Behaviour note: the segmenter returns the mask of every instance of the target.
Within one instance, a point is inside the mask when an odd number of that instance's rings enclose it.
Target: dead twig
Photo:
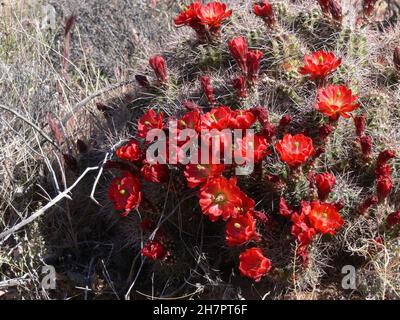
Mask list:
[[[68,198],[70,193],[88,173],[99,169],[99,166],[95,167],[87,168],[77,180],[67,189],[61,193],[56,197],[52,200],[45,206],[34,213],[26,219],[17,224],[13,227],[7,230],[0,234],[0,240],[5,238],[24,227],[26,225],[30,223],[35,220],[41,216],[50,208],[65,198]]]

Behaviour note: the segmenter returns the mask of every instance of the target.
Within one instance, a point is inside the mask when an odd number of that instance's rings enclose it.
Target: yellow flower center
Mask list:
[[[319,57],[319,61],[322,65],[324,62],[324,58],[321,54]]]
[[[238,229],[242,228],[241,227],[240,223],[234,223],[234,227]]]
[[[120,192],[121,195],[125,195],[126,194],[126,190],[125,189],[121,189]]]

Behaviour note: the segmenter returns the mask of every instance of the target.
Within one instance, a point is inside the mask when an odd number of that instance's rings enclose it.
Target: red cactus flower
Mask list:
[[[232,114],[230,126],[232,129],[241,129],[243,130],[248,129],[255,123],[256,119],[256,118],[253,113],[249,110],[236,110],[232,112]]]
[[[243,73],[247,74],[247,63],[248,47],[247,40],[243,37],[236,37],[229,41],[229,47],[232,57],[236,60],[240,67]]]
[[[313,227],[320,232],[324,234],[329,234],[333,235],[341,228],[344,223],[342,218],[334,205],[327,203],[322,203],[318,201],[311,202],[311,210],[308,216],[310,222]]]
[[[246,83],[246,78],[243,76],[239,76],[239,77],[232,80],[232,84],[234,88],[236,91],[237,96],[240,98],[245,98],[249,95],[248,94]]]
[[[269,27],[273,27],[276,23],[276,18],[273,9],[272,5],[265,0],[261,0],[263,1],[254,4],[253,8],[255,15],[262,18]]]
[[[391,228],[395,226],[400,224],[400,211],[396,211],[388,215],[386,219],[386,224],[387,224],[389,228]]]
[[[125,145],[119,148],[116,152],[116,154],[119,159],[128,161],[133,162],[140,160],[142,156],[140,145],[136,140],[132,139]]]
[[[166,249],[162,243],[156,240],[153,240],[145,245],[141,251],[142,256],[143,256],[153,261],[158,260],[162,260],[166,257],[167,253]]]
[[[200,119],[201,114],[199,110],[194,110],[186,113],[179,119],[177,125],[178,129],[182,130],[185,129],[192,129],[196,131],[199,131]]]
[[[358,209],[358,213],[361,215],[365,215],[371,207],[377,205],[379,201],[377,197],[376,196],[373,196],[369,197],[362,202]]]
[[[400,70],[400,47],[396,47],[393,54],[393,59],[394,65],[399,72]]]
[[[304,75],[310,75],[311,79],[316,80],[322,79],[324,78],[336,70],[341,63],[341,59],[335,57],[334,53],[330,52],[321,51],[317,51],[312,54],[304,56],[304,66],[299,69],[299,72]]]
[[[258,50],[253,50],[248,52],[247,57],[247,62],[248,80],[254,82],[257,78],[259,73],[260,67],[260,62],[264,55],[264,53]]]
[[[280,197],[279,206],[279,212],[282,216],[287,217],[291,216],[294,212],[289,206],[283,197]]]
[[[350,116],[348,113],[358,108],[359,104],[354,102],[358,99],[358,95],[353,95],[351,89],[349,89],[345,86],[328,85],[326,88],[319,89],[318,94],[318,101],[315,107],[315,109],[328,116],[335,121],[341,116],[345,118],[349,118]]]
[[[356,116],[353,118],[356,129],[356,134],[359,138],[360,137],[364,136],[365,132],[366,124],[366,115],[364,114],[361,116]]]
[[[202,3],[197,1],[193,3],[183,11],[179,13],[177,17],[174,20],[176,26],[180,26],[187,25],[191,27],[195,30],[198,31],[205,27],[201,25],[201,21],[199,17],[199,13],[201,6],[202,8]]]
[[[201,116],[201,128],[210,130],[215,129],[220,131],[229,127],[233,113],[232,111],[229,107],[221,106],[217,108],[214,108],[209,112]]]
[[[229,18],[232,14],[232,10],[227,10],[227,5],[220,2],[212,2],[205,5],[201,6],[198,12],[198,16],[200,20],[203,25],[207,25],[211,31],[218,31],[222,23]]]
[[[156,114],[155,110],[149,109],[140,119],[138,123],[138,136],[142,138],[146,138],[147,133],[151,130],[154,129],[163,129],[163,121],[164,117],[163,113]]]
[[[151,67],[154,71],[159,82],[164,83],[166,82],[168,77],[166,67],[165,60],[162,56],[156,55],[158,56],[154,56],[149,59],[149,63]]]
[[[116,210],[123,210],[122,216],[126,216],[134,209],[138,207],[141,201],[141,187],[139,179],[131,174],[130,172],[125,172],[122,177],[118,177],[113,180],[109,188],[108,192],[108,196],[110,200],[113,204]]]
[[[237,139],[235,146],[235,155],[240,158],[246,159],[247,162],[254,161],[254,163],[258,163],[271,153],[268,149],[269,145],[266,138],[262,136],[258,135],[254,135],[250,136],[246,136],[242,139]],[[251,149],[253,149],[253,154],[247,155],[247,148],[251,153]]]
[[[300,213],[293,212],[290,217],[293,224],[291,229],[291,233],[297,240],[301,245],[308,245],[312,240],[312,239],[316,233],[316,231],[310,224],[308,217],[309,212],[311,211],[311,206],[309,202],[302,201]]]
[[[239,188],[236,184],[238,179],[232,178],[228,180],[222,176],[210,179],[200,190],[199,196],[200,200],[199,202],[203,213],[208,216],[210,220],[214,222],[221,218],[225,221],[232,217],[236,217],[242,204],[241,192]]]
[[[145,180],[150,182],[157,183],[163,183],[168,181],[169,179],[169,169],[167,165],[165,164],[151,164],[146,161],[146,160],[143,162],[143,166],[141,169],[141,174]]]
[[[328,198],[330,193],[331,193],[333,188],[336,183],[336,180],[334,175],[330,173],[320,173],[322,174],[317,174],[315,177],[315,182],[317,187],[319,199],[322,201],[324,201]]]
[[[203,90],[206,96],[209,103],[211,104],[215,104],[216,102],[214,95],[214,91],[212,86],[211,85],[210,78],[206,76],[204,76],[200,78],[200,79]]]
[[[253,239],[257,239],[256,228],[256,222],[250,212],[246,213],[235,218],[229,220],[226,226],[226,241],[228,246],[240,246]]]
[[[379,202],[381,202],[389,196],[393,187],[393,181],[391,176],[390,174],[388,175],[382,175],[377,178],[376,182],[377,194]]]
[[[184,174],[187,180],[189,188],[194,188],[208,181],[208,179],[216,177],[222,174],[225,166],[222,164],[188,164],[185,168]]]
[[[272,266],[271,261],[263,255],[261,248],[250,248],[240,254],[239,259],[239,270],[243,276],[248,277],[252,279],[256,282],[259,282],[264,275],[269,272]]]
[[[276,145],[276,149],[280,156],[281,160],[288,164],[291,167],[297,167],[307,162],[308,159],[315,154],[312,139],[302,134],[297,134],[293,136],[290,134],[286,134]]]

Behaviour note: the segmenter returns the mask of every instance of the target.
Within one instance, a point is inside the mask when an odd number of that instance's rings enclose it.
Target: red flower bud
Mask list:
[[[325,124],[321,126],[318,131],[319,137],[322,141],[325,141],[330,135],[334,130],[336,128],[330,124]]]
[[[392,189],[393,185],[393,181],[391,176],[389,175],[383,175],[379,177],[378,178],[376,182],[377,192],[379,202],[381,202],[388,197]]]
[[[197,104],[195,102],[186,100],[182,102],[182,106],[186,108],[189,111],[193,111],[200,110],[201,107]]]
[[[229,41],[229,47],[232,57],[236,60],[240,67],[243,73],[247,74],[247,63],[248,47],[247,40],[243,37],[236,37]]]
[[[260,64],[261,60],[264,55],[264,53],[258,50],[252,50],[254,51],[249,51],[247,55],[247,60],[248,80],[252,82],[256,80],[258,76],[260,68]]]
[[[388,215],[386,219],[386,223],[390,228],[400,224],[400,211],[396,211]]]
[[[400,47],[396,47],[398,48],[395,48],[393,56],[393,61],[395,66],[398,71],[400,71]]]
[[[343,18],[342,11],[341,3],[336,0],[329,0],[328,7],[329,7],[329,11],[333,19],[340,23],[341,23]]]
[[[292,117],[289,115],[284,115],[280,120],[279,124],[279,128],[281,131],[285,129],[292,121]]]
[[[368,160],[371,158],[372,150],[372,138],[369,136],[364,136],[360,138],[359,139],[360,143],[362,152],[364,159]]]
[[[384,165],[391,159],[396,157],[396,153],[392,150],[386,150],[382,152],[381,152],[378,157],[377,161],[377,165],[375,166],[379,167]]]
[[[318,174],[315,176],[315,180],[318,192],[319,200],[324,201],[328,198],[330,193],[331,193],[333,188],[336,183],[336,180],[334,175],[330,173],[320,173],[322,174]]]
[[[154,71],[159,82],[164,83],[166,82],[168,77],[165,63],[165,59],[161,56],[154,56],[148,60],[151,67]]]
[[[247,92],[246,81],[245,77],[243,76],[239,76],[241,77],[235,78],[232,82],[233,86],[236,91],[237,96],[240,98],[246,98],[248,94]]]
[[[353,119],[355,124],[356,130],[356,134],[359,138],[360,137],[364,136],[365,132],[366,122],[366,117],[364,113],[362,116],[355,116]]]
[[[364,200],[362,204],[360,205],[358,209],[358,213],[361,215],[365,215],[367,212],[371,207],[377,205],[379,201],[377,197],[376,196],[372,196]]]
[[[211,104],[215,104],[216,102],[214,95],[214,91],[212,86],[211,85],[210,78],[206,76],[204,76],[200,78],[201,85],[209,103]]]
[[[276,19],[275,14],[274,14],[272,5],[267,2],[266,0],[262,0],[261,2],[255,3],[253,7],[255,15],[256,15],[262,18],[269,27],[274,27],[276,24]]]

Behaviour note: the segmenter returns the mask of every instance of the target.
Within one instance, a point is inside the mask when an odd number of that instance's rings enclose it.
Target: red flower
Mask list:
[[[257,79],[260,68],[260,64],[261,60],[264,55],[264,53],[258,50],[253,50],[248,52],[247,57],[247,64],[248,78],[250,81],[254,81]]]
[[[208,181],[200,190],[199,196],[200,200],[199,201],[203,214],[208,215],[211,221],[216,221],[221,217],[225,221],[232,217],[236,217],[243,203],[242,200],[240,188],[236,185],[237,181],[236,177],[229,180],[223,177],[217,177],[208,180]]]
[[[210,130],[215,129],[220,131],[229,127],[233,113],[232,111],[229,107],[221,106],[217,108],[214,108],[209,112],[201,116],[201,128]]]
[[[265,21],[268,26],[272,27],[276,24],[276,20],[272,5],[267,2],[266,0],[262,0],[261,2],[255,3],[253,7],[255,15],[260,17]]]
[[[327,203],[322,203],[318,201],[311,202],[311,210],[308,216],[310,222],[313,227],[317,230],[324,234],[329,234],[334,235],[342,226],[344,222],[342,218],[334,205]]]
[[[398,212],[394,212],[388,215],[386,219],[386,223],[390,228],[400,224],[400,211],[396,211]]]
[[[122,160],[126,160],[132,162],[134,162],[140,160],[142,156],[141,149],[139,143],[135,140],[130,140],[127,144],[119,148],[116,152],[117,157]]]
[[[200,115],[201,115],[199,110],[194,110],[186,113],[179,119],[177,125],[178,129],[182,130],[185,129],[192,129],[196,131],[199,131],[200,119]]]
[[[148,163],[146,160],[143,162],[143,166],[141,169],[141,174],[145,180],[155,183],[163,183],[168,181],[169,179],[169,169],[167,165],[165,164],[152,164]]]
[[[293,136],[290,134],[286,134],[276,145],[276,149],[280,156],[281,160],[288,164],[291,167],[296,167],[306,163],[309,158],[315,154],[312,139],[302,134],[297,134]]]
[[[175,19],[175,24],[176,26],[180,26],[187,25],[193,28],[194,30],[199,31],[202,27],[200,19],[198,15],[201,7],[203,5],[199,2],[194,2],[185,10],[179,13],[179,14]]]
[[[232,57],[236,60],[240,67],[243,73],[247,74],[247,63],[248,47],[247,40],[243,37],[236,37],[229,41],[229,47]]]
[[[366,117],[364,113],[362,116],[357,116],[353,118],[356,129],[356,134],[359,138],[360,137],[364,136],[365,132],[366,122]]]
[[[355,103],[358,98],[358,96],[352,94],[352,91],[345,86],[328,85],[325,89],[319,89],[318,94],[318,101],[315,108],[319,111],[328,116],[333,120],[337,120],[341,116],[345,118],[349,118],[350,116],[348,113],[358,108],[360,104]]]
[[[216,101],[214,95],[214,91],[209,78],[210,77],[204,76],[200,78],[200,79],[203,90],[207,98],[209,103],[212,104],[216,103]]]
[[[252,112],[248,110],[237,110],[232,112],[232,114],[230,126],[232,129],[241,129],[243,130],[248,129],[255,123],[256,119],[256,118]]]
[[[250,212],[246,213],[235,218],[231,218],[228,222],[226,226],[226,241],[228,246],[240,246],[253,239],[257,239],[256,228],[256,222]]]
[[[226,4],[218,2],[212,2],[205,5],[201,6],[198,12],[198,16],[200,20],[203,25],[208,25],[211,31],[218,31],[223,21],[227,20],[232,14],[232,10],[227,11]]]
[[[236,91],[237,96],[240,98],[246,98],[248,95],[246,84],[246,79],[243,75],[239,77],[232,80],[232,84],[234,88]]]
[[[156,240],[153,240],[145,245],[141,251],[142,256],[146,257],[151,260],[153,261],[158,260],[162,260],[166,257],[167,252],[163,244]]]
[[[335,53],[322,51],[318,51],[310,55],[306,55],[304,59],[304,66],[299,69],[299,72],[304,75],[310,75],[311,79],[320,79],[324,78],[336,70],[341,63],[341,58],[337,59],[334,54]]]
[[[221,175],[224,170],[224,164],[188,164],[185,168],[184,174],[187,180],[189,188],[194,188],[204,183],[209,179]]]
[[[390,174],[386,175],[382,175],[378,177],[376,182],[377,194],[379,202],[381,202],[389,196],[393,187],[393,182],[392,178]]]
[[[256,282],[259,282],[264,275],[270,271],[272,265],[270,260],[265,257],[264,256],[260,248],[251,248],[241,253],[239,257],[239,270],[243,276],[251,278]]]
[[[162,83],[165,83],[168,77],[166,67],[164,58],[161,56],[154,56],[148,60],[151,67],[154,71],[156,75],[158,80]]]
[[[163,120],[164,118],[163,113],[156,114],[155,110],[149,109],[140,119],[138,123],[138,136],[142,138],[146,138],[147,133],[151,130],[154,129],[163,129]]]
[[[108,191],[108,196],[111,202],[113,202],[114,208],[117,210],[124,210],[123,216],[127,216],[132,210],[137,208],[141,201],[141,187],[139,179],[134,176],[129,172],[125,172],[122,178],[120,177],[114,179],[111,184]]]
[[[331,193],[333,188],[336,183],[336,180],[334,175],[330,173],[320,173],[322,174],[318,174],[315,176],[315,180],[318,192],[319,200],[324,201],[328,198],[330,193]]]
[[[235,146],[235,155],[240,158],[243,157],[247,162],[254,161],[254,163],[258,163],[264,159],[264,158],[270,154],[270,151],[268,151],[268,143],[266,138],[262,136],[258,135],[252,135],[252,137],[246,136],[242,139],[237,139]],[[253,155],[247,155],[247,148],[249,152],[253,151]]]
[[[317,231],[311,226],[308,217],[309,212],[310,214],[311,208],[310,203],[303,201],[301,205],[301,209],[300,213],[293,212],[290,217],[293,224],[291,229],[291,233],[297,240],[301,245],[308,245],[312,240]]]

